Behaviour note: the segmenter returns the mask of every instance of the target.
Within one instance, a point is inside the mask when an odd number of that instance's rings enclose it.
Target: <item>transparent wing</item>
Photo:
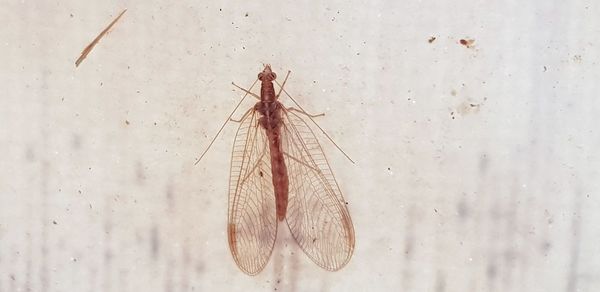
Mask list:
[[[242,121],[237,132],[232,153],[229,194],[228,225],[228,239],[231,252],[237,265],[247,274],[254,275],[261,271],[267,263],[272,252],[276,237],[277,228],[275,199],[271,176],[270,157],[266,136],[263,129],[258,125],[258,115],[253,109]]]
[[[305,253],[318,265],[327,270],[334,271],[343,267],[350,259],[353,253],[355,240],[353,227],[346,204],[321,147],[313,132],[303,120],[295,113],[284,109],[282,137],[284,154],[289,176],[289,197],[286,221],[293,236]]]

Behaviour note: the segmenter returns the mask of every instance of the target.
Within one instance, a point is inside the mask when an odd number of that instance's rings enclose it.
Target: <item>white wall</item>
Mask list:
[[[0,291],[343,291],[547,291],[597,291],[600,287],[599,172],[598,96],[600,4],[596,1],[347,1],[301,3],[297,1],[154,1],[119,1],[5,1],[0,9],[0,88],[0,152],[3,156],[0,172]],[[199,166],[192,165],[242,95],[230,83],[250,86],[264,63],[271,63],[280,77],[293,70],[286,89],[310,112],[327,114],[317,121],[357,163],[353,165],[322,136],[321,140],[350,208],[357,235],[356,251],[350,264],[337,273],[324,272],[303,255],[284,228],[268,268],[254,278],[239,272],[229,253],[226,236],[228,171],[235,124],[228,125]],[[129,10],[77,69],[73,64],[83,48],[125,7]],[[474,39],[473,47],[466,48],[458,40]]]

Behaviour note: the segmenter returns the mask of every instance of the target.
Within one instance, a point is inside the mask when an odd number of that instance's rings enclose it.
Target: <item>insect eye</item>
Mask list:
[[[272,80],[275,80],[277,75],[273,72],[272,71],[270,78],[271,76]]]
[[[262,81],[263,73],[262,72],[258,74],[258,79]]]

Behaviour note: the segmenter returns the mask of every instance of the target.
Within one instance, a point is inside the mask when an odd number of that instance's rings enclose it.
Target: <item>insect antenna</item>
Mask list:
[[[245,98],[250,94],[250,90],[255,86],[258,81],[258,79],[256,79],[250,88],[245,93],[243,97],[238,103],[231,113],[222,125],[216,134],[207,147],[193,165],[197,165],[208,151],[217,138],[224,128],[225,126],[230,120]]]

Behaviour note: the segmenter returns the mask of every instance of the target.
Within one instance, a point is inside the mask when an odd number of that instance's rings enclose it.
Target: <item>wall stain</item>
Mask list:
[[[465,220],[469,217],[470,213],[469,207],[465,198],[465,194],[463,194],[463,195],[457,204],[457,212],[461,220]]]
[[[482,175],[486,174],[489,169],[490,164],[490,160],[487,154],[486,155],[485,153],[481,155],[479,161],[479,171],[481,175]]]
[[[180,291],[189,291],[189,272],[190,268],[191,258],[188,246],[187,242],[186,244],[185,242],[182,248],[181,273],[181,284]]]
[[[82,138],[80,134],[73,134],[72,137],[71,141],[71,145],[73,150],[80,150],[82,147]]]
[[[436,274],[435,289],[436,292],[445,292],[446,288],[446,282],[444,273],[440,271],[439,270]]]
[[[175,206],[175,189],[173,183],[173,178],[171,177],[168,182],[166,186],[165,199],[166,199],[167,211],[172,214],[174,212]]]
[[[571,224],[572,236],[570,252],[569,256],[570,258],[568,266],[567,286],[566,289],[567,292],[577,291],[578,283],[578,272],[579,260],[580,248],[582,207],[581,192],[577,191],[574,196],[574,203]]]
[[[151,229],[150,232],[150,249],[151,257],[153,260],[157,260],[158,258],[160,247],[160,242],[158,229],[156,225],[154,224]]]
[[[145,182],[147,178],[145,174],[145,168],[142,163],[141,161],[137,161],[135,165],[135,173],[136,181],[138,185],[143,185]]]

